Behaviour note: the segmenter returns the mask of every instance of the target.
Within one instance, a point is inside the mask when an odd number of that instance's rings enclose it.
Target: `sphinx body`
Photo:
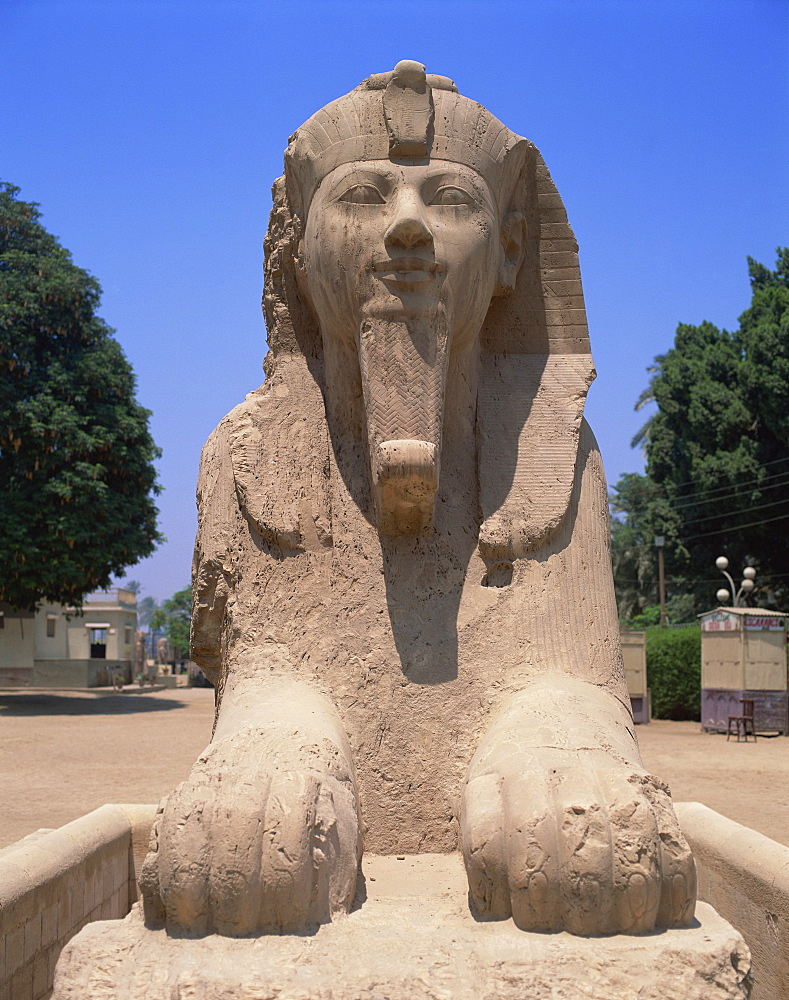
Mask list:
[[[235,934],[304,929],[350,908],[361,854],[463,850],[473,905],[480,917],[509,918],[525,929],[607,933],[687,923],[695,901],[695,872],[664,786],[641,767],[625,685],[609,555],[606,488],[599,452],[581,414],[591,368],[575,242],[560,200],[536,149],[416,63],[402,63],[315,115],[291,140],[267,238],[266,307],[270,345],[266,382],[220,424],[204,450],[198,489],[200,520],[194,567],[193,656],[218,687],[215,737],[188,779],[162,807],[143,878],[146,918],[183,931]]]

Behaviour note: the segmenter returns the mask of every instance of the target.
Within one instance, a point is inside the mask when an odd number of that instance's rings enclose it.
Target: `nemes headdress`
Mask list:
[[[304,353],[320,352],[319,341],[304,339],[297,330],[298,293],[284,261],[288,241],[276,238],[286,218],[292,219],[296,234],[302,231],[314,195],[324,178],[341,163],[385,159],[404,164],[446,160],[472,167],[486,180],[497,202],[501,219],[515,211],[525,218],[526,240],[514,293],[493,299],[480,336],[480,369],[477,414],[479,493],[483,517],[479,541],[480,553],[490,560],[518,558],[535,549],[555,531],[568,509],[574,478],[585,395],[594,377],[576,244],[561,198],[535,145],[508,129],[478,103],[460,95],[451,79],[427,74],[418,62],[402,61],[391,72],[370,76],[354,90],[318,111],[291,138],[285,154],[285,178],[275,186],[275,203],[267,238],[266,313],[272,354],[267,365],[270,383],[285,379],[278,358],[298,367],[305,429],[317,427],[324,409],[315,362],[303,366]],[[274,414],[280,392],[274,384],[250,396],[238,426],[233,459],[237,485],[249,512],[264,532],[294,547],[308,547],[331,533],[329,502],[304,521],[302,481],[306,470],[294,467],[291,478],[279,463],[274,480],[268,480],[262,466],[272,433],[296,433]],[[258,487],[267,480],[281,483],[279,498]],[[317,454],[313,479],[321,479],[324,459]]]
[[[370,76],[354,90],[318,111],[292,137],[285,155],[285,173],[291,210],[305,218],[313,196],[324,177],[339,165],[351,162],[388,159],[398,162],[426,162],[432,158],[467,165],[484,177],[496,197],[506,196],[508,184],[518,167],[513,150],[531,145],[511,131],[479,104],[459,95],[455,84],[448,78],[426,74],[424,65],[404,59],[392,72]]]

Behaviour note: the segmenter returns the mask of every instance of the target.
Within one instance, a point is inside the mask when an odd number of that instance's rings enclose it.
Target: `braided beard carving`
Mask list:
[[[438,304],[431,314],[407,319],[369,316],[362,322],[357,335],[363,393],[366,412],[369,455],[379,531],[383,534],[418,534],[431,526],[440,471],[441,442],[450,336],[445,308]]]

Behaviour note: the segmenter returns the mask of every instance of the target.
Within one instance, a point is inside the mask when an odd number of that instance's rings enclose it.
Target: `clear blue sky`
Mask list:
[[[403,58],[419,59],[539,146],[558,185],[580,244],[589,325],[598,374],[586,409],[601,445],[609,482],[643,465],[628,443],[645,417],[632,411],[652,357],[670,347],[677,323],[708,321],[732,329],[749,301],[746,255],[773,266],[775,246],[789,242],[787,99],[788,0],[365,0],[360,3],[299,0],[0,0],[0,178],[22,187],[21,197],[41,203],[44,224],[104,286],[101,314],[112,325],[138,376],[138,400],[153,411],[152,432],[161,449],[161,526],[169,540],[153,557],[127,571],[158,599],[187,584],[195,525],[194,490],[200,447],[220,418],[261,381],[266,336],[260,308],[262,240],[287,137],[317,108]]]

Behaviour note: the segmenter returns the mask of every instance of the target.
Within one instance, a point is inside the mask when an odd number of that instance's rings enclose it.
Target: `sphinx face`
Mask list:
[[[503,264],[498,215],[493,197],[484,179],[469,167],[441,160],[413,166],[378,160],[341,165],[324,178],[311,203],[302,249],[307,290],[325,338],[357,344],[366,411],[368,442],[379,529],[385,533],[415,533],[431,524],[439,474],[446,374],[450,351],[473,344],[482,326]]]
[[[440,307],[457,337],[475,336],[484,321],[501,265],[498,214],[486,181],[469,167],[441,160],[408,167],[380,160],[340,165],[324,179],[310,207],[303,248],[309,294],[325,331],[333,336],[353,336],[365,319],[377,317],[409,320],[433,315]]]

